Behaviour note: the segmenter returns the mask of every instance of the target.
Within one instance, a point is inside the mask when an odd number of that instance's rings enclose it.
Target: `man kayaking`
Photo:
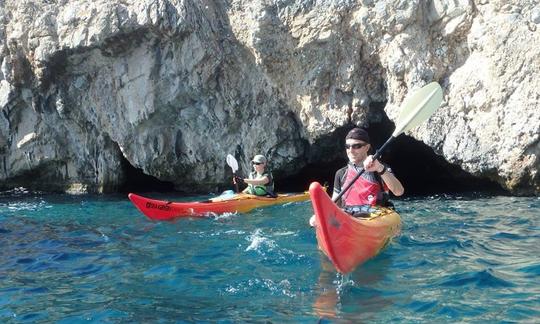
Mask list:
[[[335,175],[333,193],[332,197],[334,200],[355,176],[359,172],[364,168],[365,171],[355,182],[346,193],[344,193],[340,200],[336,203],[346,210],[354,206],[362,206],[387,205],[388,191],[392,192],[396,196],[400,196],[404,193],[404,189],[401,183],[395,176],[389,166],[377,160],[373,160],[373,156],[368,154],[371,147],[368,133],[363,129],[358,127],[353,129],[346,135],[345,142],[345,148],[349,161],[348,165],[338,170]],[[314,226],[316,217],[312,216],[310,220],[310,225]]]
[[[254,171],[251,172],[248,178],[243,178],[236,176],[233,179],[234,184],[243,182],[247,184],[247,187],[242,192],[259,196],[269,196],[274,197],[274,183],[273,178],[271,172],[266,171],[267,161],[266,157],[262,155],[255,155],[252,161]]]

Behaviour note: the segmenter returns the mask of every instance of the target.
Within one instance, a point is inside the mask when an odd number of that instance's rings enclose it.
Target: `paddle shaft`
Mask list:
[[[357,174],[333,200],[335,202],[339,200],[351,187],[357,180],[365,171],[365,169],[360,170]],[[395,138],[394,136],[391,136],[376,152],[373,156],[373,161],[377,160],[381,155],[382,153],[386,148]]]
[[[235,185],[236,193],[239,193],[239,186],[237,181],[236,180],[235,178]],[[236,175],[235,171],[234,173],[233,171],[233,177],[237,176]]]

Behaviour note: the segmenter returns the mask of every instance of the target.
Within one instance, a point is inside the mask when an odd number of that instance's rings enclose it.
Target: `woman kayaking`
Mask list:
[[[388,199],[388,191],[392,192],[395,196],[400,196],[404,193],[404,189],[401,183],[395,176],[389,166],[377,160],[373,160],[373,156],[368,154],[371,147],[369,135],[364,129],[358,127],[353,129],[345,136],[345,147],[349,163],[344,167],[338,170],[335,175],[332,199],[336,199],[343,189],[354,178],[357,173],[365,169],[365,171],[355,182],[346,193],[343,194],[337,204],[347,211],[352,209],[357,206],[375,206],[373,205],[386,206],[389,204]],[[312,216],[310,220],[310,225],[314,226],[316,217]]]
[[[248,178],[243,178],[236,176],[233,177],[233,181],[235,184],[240,183],[246,183],[247,187],[242,192],[259,196],[267,196],[274,197],[274,183],[273,178],[271,172],[266,170],[267,164],[267,160],[265,156],[261,155],[255,155],[252,161],[254,171],[251,172]]]

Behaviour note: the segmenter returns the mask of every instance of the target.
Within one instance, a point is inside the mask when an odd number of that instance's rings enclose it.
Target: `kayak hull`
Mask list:
[[[316,234],[319,247],[330,260],[338,271],[343,274],[351,272],[358,266],[379,253],[391,240],[394,236],[398,235],[401,227],[401,220],[399,215],[392,209],[381,207],[375,207],[368,217],[355,218],[345,212],[334,203],[319,183],[314,182],[310,186],[309,191],[316,219]]]
[[[231,197],[222,198],[218,197],[207,201],[197,202],[172,202],[147,198],[130,192],[128,196],[132,203],[145,215],[149,218],[155,220],[170,220],[181,217],[205,217],[213,214],[234,213],[243,213],[248,212],[256,208],[293,202],[305,201],[309,199],[309,192],[294,194],[279,194],[276,198],[264,197],[246,194],[237,194]]]

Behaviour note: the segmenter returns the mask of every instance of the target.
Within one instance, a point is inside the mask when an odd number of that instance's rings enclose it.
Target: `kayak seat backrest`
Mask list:
[[[350,215],[356,218],[369,218],[373,216],[373,212],[377,211],[372,206],[368,205],[356,205],[354,206],[345,206],[344,205],[343,210]]]
[[[355,213],[350,215],[356,218],[371,218],[372,215],[368,213],[363,213],[359,212],[361,213]]]

